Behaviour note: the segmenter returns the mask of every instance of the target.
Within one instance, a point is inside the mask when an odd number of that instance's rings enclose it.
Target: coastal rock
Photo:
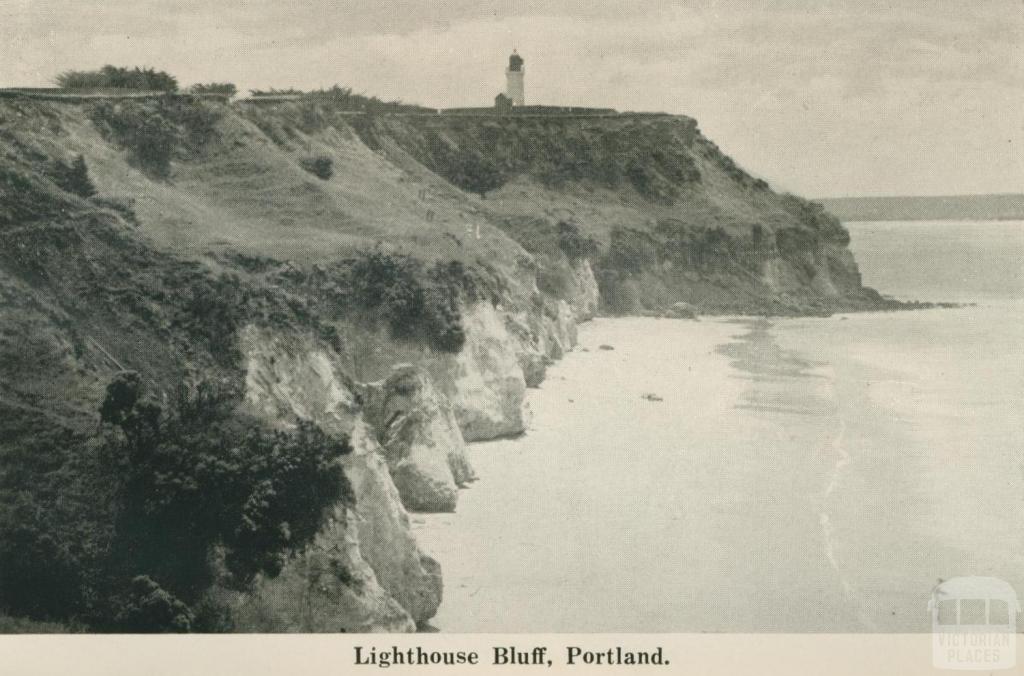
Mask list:
[[[459,488],[476,478],[466,455],[465,444],[450,402],[433,386],[427,371],[409,364],[399,364],[385,381],[369,385],[366,389],[366,417],[375,429],[396,486],[406,507],[415,511],[438,512],[455,511]]]
[[[696,308],[688,303],[684,302],[676,302],[663,313],[663,316],[668,318],[687,319],[698,319],[698,314]]]
[[[283,334],[250,326],[240,331],[240,342],[246,365],[246,404],[251,411],[273,425],[288,428],[297,419],[313,420],[325,431],[349,435],[353,451],[342,459],[342,467],[355,497],[355,507],[349,510],[343,523],[340,518],[329,519],[315,540],[322,549],[350,552],[344,562],[347,571],[371,571],[378,584],[416,624],[433,617],[440,602],[442,587],[439,564],[421,552],[411,531],[408,516],[384,460],[383,451],[367,427],[354,392],[354,384],[340,372],[338,355],[312,338],[304,335]],[[361,597],[361,606],[353,601],[352,623],[365,625],[402,626],[391,605],[381,600],[373,585],[354,582],[351,591]],[[291,590],[309,575],[319,575],[324,559],[299,556],[289,560],[281,574]],[[279,606],[267,605],[280,596],[271,593],[261,596],[262,613],[279,613],[283,624],[295,609],[290,603]],[[354,559],[358,556],[365,565],[365,569]],[[371,618],[364,613],[380,613]]]
[[[547,330],[547,355],[553,359],[560,359],[577,344],[577,333],[576,320],[572,309],[567,301],[561,300],[556,303],[552,317],[545,317],[545,326]]]
[[[457,355],[443,355],[432,360],[428,367],[436,385],[450,400],[465,441],[490,439],[522,433],[525,428],[523,406],[526,384],[524,373],[519,361],[519,342],[510,333],[502,316],[492,304],[483,302],[464,309],[463,324],[466,335],[465,345]]]
[[[574,284],[573,293],[569,301],[575,320],[579,322],[586,321],[596,316],[600,300],[600,296],[598,284],[588,260],[583,259],[573,264],[573,278]]]
[[[525,383],[528,388],[538,387],[545,377],[550,360],[541,345],[542,338],[538,333],[539,324],[531,321],[531,317],[525,313],[505,315],[506,327],[511,335],[517,342],[518,361],[523,371]]]
[[[526,362],[542,379],[547,366],[552,362],[560,359],[575,346],[577,339],[576,321],[570,305],[563,299],[558,301],[547,301],[542,312],[523,316],[517,319],[513,326],[520,328],[512,332],[519,342],[520,358],[521,363]],[[528,374],[527,379],[528,386],[532,380]]]
[[[523,369],[526,386],[530,388],[536,388],[542,383],[546,375],[547,368],[549,364],[549,359],[544,355],[534,349],[524,349],[519,356],[520,367]]]
[[[365,423],[360,419],[351,433],[353,452],[344,458],[343,465],[356,499],[353,519],[363,557],[375,574],[379,583],[410,615],[419,624],[434,616],[441,601],[442,583],[440,566],[435,560],[421,552],[410,529],[409,518],[383,457],[381,449]]]
[[[218,588],[210,594],[214,602],[229,609],[234,629],[241,632],[332,632],[415,632],[416,625],[411,616],[379,583],[374,572],[363,558],[355,530],[348,525],[356,515],[338,504],[326,518],[323,528],[303,551],[290,558],[283,570],[274,578],[258,575],[249,590],[242,592]]]
[[[341,361],[334,352],[303,336],[285,336],[249,325],[240,332],[240,343],[246,361],[245,376],[245,402],[251,413],[273,425],[290,424],[296,419],[312,420],[327,431],[348,434],[357,418],[361,415],[354,391],[355,385],[336,365]]]

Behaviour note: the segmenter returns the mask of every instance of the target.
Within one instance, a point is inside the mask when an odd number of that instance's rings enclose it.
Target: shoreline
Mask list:
[[[424,551],[439,560],[445,573],[445,595],[437,615],[420,631],[509,631],[483,618],[477,628],[462,628],[457,608],[466,602],[497,597],[491,607],[511,608],[514,599],[562,594],[573,578],[570,570],[583,564],[579,556],[566,565],[536,568],[537,583],[520,578],[507,586],[492,578],[503,553],[512,559],[517,548],[549,561],[559,554],[552,548],[595,532],[581,518],[580,504],[585,503],[598,512],[612,509],[593,493],[610,485],[601,468],[611,475],[620,470],[621,458],[610,454],[588,455],[586,448],[596,448],[590,437],[596,433],[581,422],[596,417],[609,406],[607,393],[599,393],[577,381],[581,375],[591,374],[623,385],[615,409],[632,408],[640,418],[656,419],[683,403],[685,392],[672,392],[653,372],[645,383],[629,383],[634,369],[630,357],[647,351],[640,345],[631,345],[601,333],[601,329],[647,324],[653,317],[612,318],[600,317],[581,325],[579,345],[550,368],[542,386],[528,390],[526,405],[531,412],[525,433],[516,438],[469,443],[469,455],[479,479],[462,494],[455,514],[411,514],[413,532]],[[713,350],[715,344],[731,340],[737,329],[722,316],[706,322],[675,320],[683,334],[689,334],[692,359],[677,365],[677,371],[708,374],[713,371],[724,388],[739,392],[727,377],[727,359]],[[508,524],[506,533],[489,538],[487,522],[501,518]],[[580,421],[560,430],[556,420],[567,417]],[[526,622],[518,631],[537,626],[535,622]],[[646,521],[668,523],[652,514]],[[611,339],[613,350],[598,349]],[[658,394],[661,399],[645,399],[648,393]],[[614,491],[604,497],[615,503]],[[642,618],[636,617],[636,627],[644,626]],[[698,381],[691,381],[694,396]],[[570,512],[561,511],[568,503]]]
[[[533,414],[525,436],[470,444],[469,453],[480,477],[452,515],[411,514],[413,530],[424,551],[437,558],[445,571],[445,595],[436,617],[419,630],[449,633],[506,632],[708,631],[713,632],[928,631],[912,611],[918,590],[926,595],[936,576],[958,568],[955,533],[924,518],[934,497],[908,480],[934,470],[926,453],[890,400],[876,397],[902,378],[887,358],[871,367],[824,354],[843,354],[844,341],[877,336],[880,327],[897,327],[912,340],[917,326],[938,324],[958,333],[973,328],[954,315],[923,313],[896,320],[879,311],[820,323],[816,317],[770,319],[738,315],[666,323],[650,318],[600,318],[581,326],[579,348],[549,369],[549,378],[526,397]],[[875,530],[893,499],[912,500],[907,516],[886,531]],[[899,565],[884,574],[869,561],[879,551],[893,552]],[[903,544],[923,537],[928,543],[926,559],[916,560]],[[999,318],[1001,308],[977,308],[978,317]],[[895,471],[908,475],[894,483],[884,478]],[[836,345],[821,336],[845,336]],[[883,611],[891,602],[899,615]],[[931,382],[932,366],[921,373]]]

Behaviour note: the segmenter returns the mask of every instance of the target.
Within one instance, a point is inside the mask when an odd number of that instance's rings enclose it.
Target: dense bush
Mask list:
[[[659,249],[657,241],[648,232],[622,227],[618,227],[612,230],[607,254],[602,261],[602,267],[630,275],[638,275],[654,267],[659,259]]]
[[[325,507],[342,500],[350,505],[353,499],[338,460],[351,450],[347,440],[328,437],[312,424],[300,424],[294,432],[271,431],[234,411],[237,395],[207,384],[181,389],[171,407],[164,407],[147,396],[139,374],[125,371],[110,382],[100,413],[104,435],[88,440],[41,432],[29,446],[4,456],[5,470],[0,476],[0,609],[37,620],[85,621],[93,630],[141,632],[215,629],[203,596],[214,577],[210,562],[215,551],[224,552],[229,584],[243,587],[259,572],[275,576],[289,554],[309,542],[320,527]]]
[[[200,274],[189,275],[166,280],[169,285],[175,285],[175,312],[172,319],[172,327],[184,333],[197,345],[205,346],[210,355],[220,364],[229,366],[238,363],[239,355],[236,334],[243,320],[247,304],[253,297],[253,293],[236,275],[225,273],[217,277]]]
[[[89,115],[100,132],[130,152],[130,162],[154,177],[165,178],[170,175],[171,161],[177,152],[184,156],[186,152],[198,155],[204,153],[215,134],[216,125],[223,115],[222,108],[206,102],[173,97],[162,97],[157,101],[102,101],[92,105]]]
[[[64,211],[62,202],[53,198],[43,187],[33,174],[13,166],[0,166],[0,225],[17,224],[47,218],[58,218]]]
[[[104,131],[109,132],[120,145],[128,149],[131,153],[130,161],[144,171],[160,178],[169,177],[171,160],[178,138],[178,129],[174,124],[164,117],[145,109],[142,104],[126,102],[116,103],[107,101],[95,105],[92,111],[92,120]]]
[[[424,130],[421,142],[407,143],[404,147],[426,166],[459,187],[480,194],[499,188],[517,174],[533,176],[549,187],[560,189],[573,182],[616,189],[629,185],[650,201],[669,203],[679,198],[686,186],[699,183],[703,178],[689,150],[681,147],[675,136],[678,132],[678,124],[630,123],[628,127],[576,124],[569,116],[565,120],[553,119],[509,118],[498,124],[479,124],[460,126],[464,121],[453,116],[446,121],[445,134],[432,127]]]
[[[435,132],[428,132],[427,137],[427,152],[426,163],[429,168],[460,188],[483,196],[488,192],[499,188],[506,182],[507,178],[490,154],[478,153],[466,148],[452,146],[441,136]]]
[[[598,244],[594,238],[582,235],[578,225],[572,222],[560,221],[558,225],[558,244],[559,248],[571,262],[595,256],[599,250]]]
[[[459,352],[465,341],[465,333],[461,322],[460,300],[475,300],[479,291],[475,277],[458,261],[438,263],[428,270],[420,260],[407,256],[374,250],[362,252],[349,264],[346,276],[349,300],[358,307],[371,312],[385,321],[394,337],[401,340],[425,343],[434,349],[445,352]]]
[[[370,113],[405,112],[436,112],[436,110],[412,104],[405,104],[399,100],[389,101],[382,100],[377,97],[354,93],[352,89],[335,84],[331,88],[314,90],[307,92],[295,88],[259,90],[250,90],[251,95],[257,98],[279,96],[299,96],[310,102],[321,102],[329,105],[332,110],[355,111]]]
[[[234,96],[237,92],[236,86],[232,83],[215,83],[200,83],[194,84],[189,87],[190,92],[196,94],[219,94],[229,96]]]
[[[135,201],[134,198],[122,199],[111,197],[93,197],[92,203],[98,206],[109,209],[118,213],[128,222],[135,225],[139,224],[138,216],[134,208]]]
[[[329,180],[333,175],[333,163],[330,157],[323,155],[300,159],[300,166],[306,171],[314,175],[323,180]]]
[[[148,576],[140,575],[132,579],[128,590],[119,596],[116,603],[117,611],[112,620],[112,628],[119,631],[138,633],[187,632],[193,629],[194,613],[187,605],[165,590]]]
[[[96,190],[89,176],[87,166],[83,155],[78,155],[69,166],[58,160],[54,162],[53,177],[55,183],[63,189],[79,196],[87,198],[95,194]]]
[[[83,88],[117,88],[173,92],[178,90],[178,84],[176,79],[168,73],[150,68],[127,68],[107,65],[96,71],[78,71],[70,70],[60,74],[55,78],[59,87],[72,89]]]
[[[61,428],[41,428],[17,446],[7,450],[3,457],[3,470],[0,474],[0,608],[12,614],[36,620],[62,620],[95,616],[107,588],[101,562],[105,559],[113,539],[114,503],[110,481],[104,475],[98,459],[98,440],[90,441]]]
[[[270,432],[231,413],[232,398],[206,384],[192,392],[182,389],[175,409],[168,415],[144,396],[138,375],[127,372],[110,384],[100,417],[119,431],[104,448],[106,462],[119,481],[118,553],[126,569],[151,576],[169,591],[190,601],[208,584],[208,557],[214,544],[227,546],[227,566],[239,584],[246,584],[257,572],[278,573],[289,548],[309,542],[320,526],[323,508],[347,496],[343,474],[336,461],[351,450],[346,441],[329,438],[312,423],[300,423],[294,433]]]

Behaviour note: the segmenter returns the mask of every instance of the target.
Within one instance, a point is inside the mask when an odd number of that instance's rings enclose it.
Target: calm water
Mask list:
[[[413,516],[420,539],[445,567],[445,601],[434,623],[442,631],[928,631],[928,594],[938,579],[962,575],[996,575],[1024,593],[1024,415],[1019,404],[1024,387],[1024,223],[850,223],[854,251],[868,284],[902,299],[977,301],[977,306],[951,310],[860,314],[825,319],[680,321],[645,319],[597,320],[581,330],[582,348],[555,366],[541,389],[529,394],[535,421],[522,439],[474,445],[470,453],[482,479],[461,495],[458,514]]]

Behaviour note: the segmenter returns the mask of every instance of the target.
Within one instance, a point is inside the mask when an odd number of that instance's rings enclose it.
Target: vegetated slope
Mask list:
[[[846,249],[848,235],[836,219],[812,202],[774,193],[764,181],[749,176],[700,133],[694,120],[679,116],[467,116],[351,114],[316,99],[227,105],[178,97],[166,100],[60,104],[10,100],[4,130],[24,143],[27,138],[68,162],[76,154],[83,154],[101,200],[116,200],[136,213],[140,233],[154,248],[197,260],[224,251],[300,262],[329,261],[379,242],[425,260],[457,260],[471,267],[488,266],[497,278],[523,281],[522,245],[547,278],[563,277],[565,257],[557,246],[560,221],[570,224],[597,246],[587,249],[602,287],[606,311],[617,313],[655,312],[681,299],[709,311],[798,313],[878,306],[879,296],[861,287],[856,266]],[[310,169],[318,160],[327,177]]]
[[[127,207],[81,196],[93,189],[67,182],[63,154],[27,137],[5,133],[0,178],[2,193],[0,267],[0,608],[22,617],[80,624],[95,630],[145,631],[224,628],[215,616],[202,617],[202,599],[212,579],[206,563],[213,546],[238,540],[230,549],[242,578],[275,568],[287,550],[311,538],[325,504],[344,496],[344,482],[329,465],[346,452],[344,438],[329,443],[320,431],[276,432],[236,410],[242,387],[242,357],[234,334],[245,324],[300,327],[315,333],[331,333],[285,291],[155,250],[139,239]],[[58,117],[44,116],[52,136],[59,141]],[[264,500],[259,515],[246,506],[255,496]],[[299,494],[313,498],[306,506],[294,501]],[[310,481],[329,487],[311,491]],[[291,524],[284,539],[281,523]]]
[[[1024,194],[993,194],[988,195],[912,196],[860,197],[826,198],[817,200],[843,221],[929,220],[1024,220]]]
[[[424,166],[465,190],[482,196],[484,214],[539,259],[557,248],[558,221],[577,224],[582,236],[593,240],[593,258],[606,311],[614,313],[656,312],[676,301],[689,301],[707,312],[741,312],[795,314],[884,306],[878,294],[861,286],[859,272],[846,247],[850,237],[839,221],[818,205],[791,195],[775,194],[764,181],[750,176],[700,133],[693,118],[664,115],[626,115],[614,117],[559,116],[461,117],[421,116],[362,118],[355,128],[366,144],[400,166]]]
[[[224,630],[234,627],[222,589],[242,590],[242,606],[253,578],[272,578],[286,561],[299,561],[284,582],[306,584],[299,555],[315,536],[345,546],[328,556],[332,587],[317,586],[345,601],[330,615],[314,618],[321,629],[407,628],[431,615],[441,595],[436,566],[417,551],[393,487],[375,464],[374,442],[361,436],[357,456],[339,467],[358,409],[330,400],[331,426],[287,430],[277,424],[295,421],[262,411],[256,419],[243,399],[270,382],[251,383],[253,352],[272,363],[286,352],[322,384],[324,399],[341,397],[357,407],[348,373],[370,380],[409,356],[457,354],[466,338],[461,309],[499,296],[533,305],[531,268],[523,251],[494,227],[468,238],[454,208],[418,209],[403,173],[377,157],[341,124],[319,131],[316,140],[294,131],[285,145],[224,104],[185,97],[67,103],[15,98],[0,102],[0,523],[0,613],[105,631]],[[258,609],[242,615],[244,627],[306,627],[304,611],[276,609],[277,616]],[[352,467],[356,493],[370,491],[357,523],[377,537],[354,550],[356,521],[345,526],[352,499],[345,478]],[[416,182],[456,192],[437,177],[425,175]],[[315,392],[284,393],[310,404]]]
[[[273,374],[277,357],[295,359],[333,397],[345,378],[366,381],[384,378],[398,362],[426,363],[453,404],[464,434],[482,437],[521,431],[520,410],[502,418],[502,407],[518,407],[525,382],[539,383],[545,362],[571,342],[572,311],[592,262],[597,269],[606,312],[656,313],[681,300],[711,311],[797,313],[888,306],[860,283],[843,228],[821,209],[748,176],[701,136],[692,119],[666,116],[519,118],[351,114],[318,100],[234,104],[183,96],[70,102],[11,97],[0,102],[0,555],[11,557],[0,565],[0,610],[38,620],[74,621],[102,629],[225,628],[222,618],[203,604],[209,575],[169,570],[124,552],[174,553],[186,535],[169,529],[166,540],[134,542],[168,508],[189,504],[186,493],[206,484],[219,452],[239,448],[221,480],[233,488],[227,503],[208,506],[218,520],[193,524],[203,536],[188,558],[193,566],[225,545],[244,571],[272,574],[280,559],[312,536],[287,524],[316,522],[323,504],[284,500],[295,485],[290,478],[267,495],[268,466],[238,460],[263,449],[320,481],[327,470],[312,430],[283,438],[237,411],[249,374],[240,334],[272,336],[264,346],[247,345]],[[382,575],[381,587],[359,586],[347,570],[334,571],[337,585],[377,593],[369,607],[391,594],[391,621],[365,617],[351,626],[408,626],[436,609],[432,566],[420,563],[410,536],[402,540],[411,582]],[[269,381],[264,394],[302,397]],[[161,502],[152,504],[144,497],[154,476]],[[45,598],[18,596],[17,589],[50,589]],[[382,547],[366,555],[386,571]],[[385,490],[375,493],[381,511],[393,500]],[[325,354],[338,362],[324,372],[317,360]],[[467,321],[477,333],[468,356]],[[429,594],[400,588],[406,584],[429,586]],[[485,397],[496,410],[474,410]],[[250,499],[264,511],[245,514]]]

